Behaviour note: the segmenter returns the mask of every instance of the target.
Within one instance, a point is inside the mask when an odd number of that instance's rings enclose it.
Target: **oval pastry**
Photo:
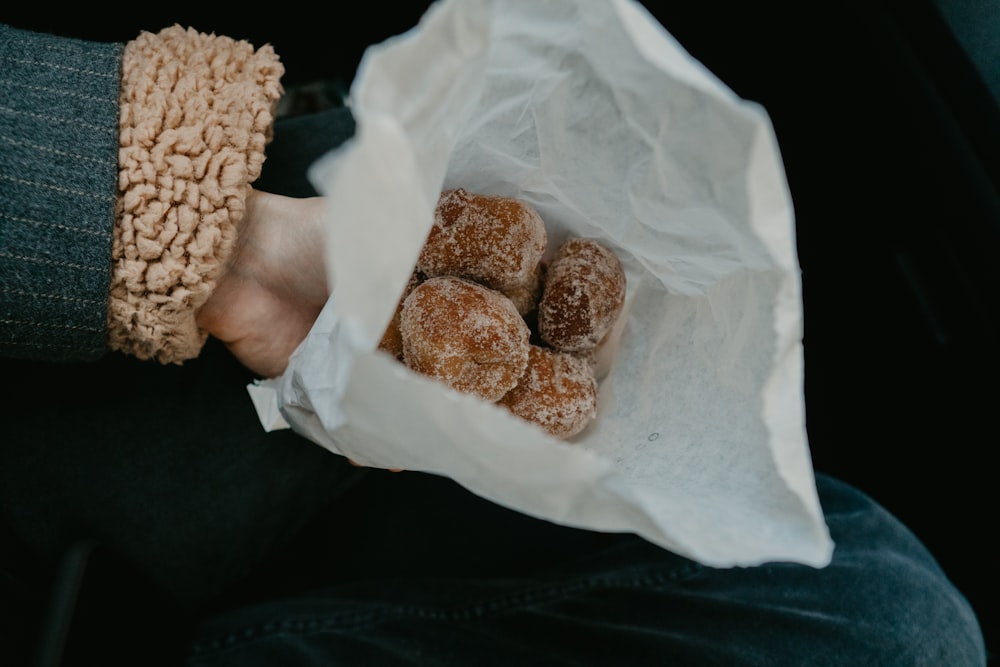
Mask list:
[[[613,326],[623,309],[626,291],[626,279],[621,262],[611,250],[593,239],[571,238],[558,248],[548,267],[541,299],[538,308],[538,332],[541,340],[559,350],[569,352],[585,352],[596,347]]]
[[[597,384],[590,365],[586,360],[570,354],[532,345],[530,351],[527,369],[515,388],[497,402],[514,414],[539,426],[550,435],[558,439],[567,439],[579,433],[595,418],[597,406]]]
[[[429,277],[448,275],[466,278],[498,290],[515,287],[529,281],[545,250],[547,243],[547,232],[541,217],[530,205],[514,198],[476,194],[460,188],[443,192],[435,209],[435,220],[418,258],[416,268]]]
[[[399,323],[403,346],[403,361],[411,369],[442,381],[456,390],[474,394],[487,401],[494,402],[511,390],[523,374],[528,363],[530,330],[510,299],[498,292],[471,281],[449,276],[427,278],[415,287],[403,303]]]
[[[526,320],[530,320],[532,315],[537,311],[538,303],[541,297],[544,281],[545,267],[543,263],[539,263],[524,282],[499,290],[512,301],[517,309]]]

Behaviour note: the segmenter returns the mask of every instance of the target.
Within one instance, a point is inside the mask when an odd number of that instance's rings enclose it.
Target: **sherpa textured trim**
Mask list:
[[[275,108],[283,92],[280,82],[284,69],[270,44],[255,51],[250,43],[174,25],[155,34],[146,31],[125,46],[120,104],[119,179],[113,252],[113,268],[108,317],[110,347],[144,359],[155,359],[162,363],[180,363],[198,355],[208,336],[195,322],[196,311],[207,300],[232,249],[251,186],[261,172],[266,144],[271,140]]]

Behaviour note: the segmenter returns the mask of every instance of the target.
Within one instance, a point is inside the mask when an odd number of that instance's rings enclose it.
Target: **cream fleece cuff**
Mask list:
[[[110,347],[143,359],[155,359],[162,363],[179,363],[197,356],[208,336],[195,323],[195,314],[209,297],[234,245],[251,184],[260,175],[266,144],[271,140],[275,107],[283,92],[280,81],[285,69],[269,44],[256,50],[247,42],[174,26],[155,34],[146,32],[125,46],[120,101],[119,178],[108,323]]]

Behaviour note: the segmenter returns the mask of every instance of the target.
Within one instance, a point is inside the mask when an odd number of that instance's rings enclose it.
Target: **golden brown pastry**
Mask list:
[[[452,388],[494,402],[562,441],[579,434],[596,417],[598,390],[593,357],[620,317],[624,306],[626,281],[623,265],[610,249],[594,239],[572,238],[561,245],[547,263],[542,261],[548,241],[545,225],[535,210],[518,199],[471,193],[461,188],[442,192],[435,210],[435,221],[418,258],[415,269],[379,345],[415,371],[438,379]]]
[[[626,290],[626,279],[621,262],[610,249],[593,239],[573,238],[563,243],[557,250],[549,264],[541,300],[538,309],[538,332],[541,340],[559,350],[567,352],[585,352],[594,349],[612,328],[623,309]]]
[[[403,346],[403,361],[411,369],[442,381],[456,390],[476,395],[489,402],[495,402],[515,386],[528,364],[530,330],[510,300],[498,292],[471,281],[451,276],[441,276],[427,279],[415,287],[403,303],[399,323]]]
[[[567,439],[581,432],[596,416],[597,402],[597,384],[590,365],[586,360],[567,353],[532,345],[530,349],[528,366],[524,374],[513,389],[497,402],[514,414],[539,426],[550,435],[558,439]]]
[[[544,280],[545,267],[543,263],[539,263],[525,281],[511,287],[500,290],[504,295],[511,299],[517,309],[526,320],[530,319],[536,311],[541,297]]]
[[[403,343],[399,325],[402,304],[405,299],[420,282],[423,278],[418,272],[414,271],[411,275],[398,302],[393,316],[386,328],[380,341],[378,348],[389,353],[401,361],[403,360]]]
[[[446,275],[467,278],[494,289],[501,290],[524,284],[535,270],[547,246],[547,232],[541,217],[530,205],[514,198],[476,194],[460,188],[442,192],[435,210],[435,220],[417,261],[417,269],[429,277]]]

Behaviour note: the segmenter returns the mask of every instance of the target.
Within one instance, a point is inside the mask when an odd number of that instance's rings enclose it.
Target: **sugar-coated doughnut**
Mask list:
[[[579,433],[595,418],[597,406],[597,383],[590,365],[586,360],[567,353],[532,345],[530,349],[528,367],[515,387],[499,400],[497,404],[506,408],[514,414],[539,426],[550,435],[558,439],[567,439]]]
[[[403,358],[403,343],[399,323],[402,304],[405,299],[420,282],[423,278],[418,272],[414,271],[411,275],[399,299],[393,316],[383,333],[378,348],[389,353],[401,361]]]
[[[440,276],[427,279],[416,286],[403,302],[399,321],[403,347],[403,362],[414,371],[439,379],[456,390],[476,395],[489,402],[495,402],[515,387],[528,364],[530,330],[511,301],[501,293],[471,281],[451,276]]]
[[[569,352],[584,352],[595,348],[612,328],[623,309],[626,291],[626,279],[622,265],[616,254],[596,240],[585,238],[570,238],[557,249],[548,267],[541,299],[538,308],[538,332],[541,340],[559,350]]]
[[[472,193],[460,188],[442,192],[436,207],[434,223],[421,250],[410,279],[378,346],[413,370],[440,380],[454,389],[497,404],[537,426],[556,439],[567,440],[583,431],[596,417],[598,394],[596,359],[603,342],[610,339],[623,310],[626,293],[626,277],[620,259],[606,246],[592,238],[569,238],[544,262],[548,238],[544,222],[532,207],[519,199]]]
[[[528,318],[536,311],[542,292],[545,268],[543,263],[538,263],[527,279],[522,282],[499,291],[509,298],[523,317]]]
[[[434,222],[418,258],[416,268],[429,277],[448,275],[466,278],[498,290],[514,287],[527,281],[541,259],[547,244],[547,232],[542,219],[532,206],[515,198],[477,194],[460,188],[443,191],[435,208]]]

